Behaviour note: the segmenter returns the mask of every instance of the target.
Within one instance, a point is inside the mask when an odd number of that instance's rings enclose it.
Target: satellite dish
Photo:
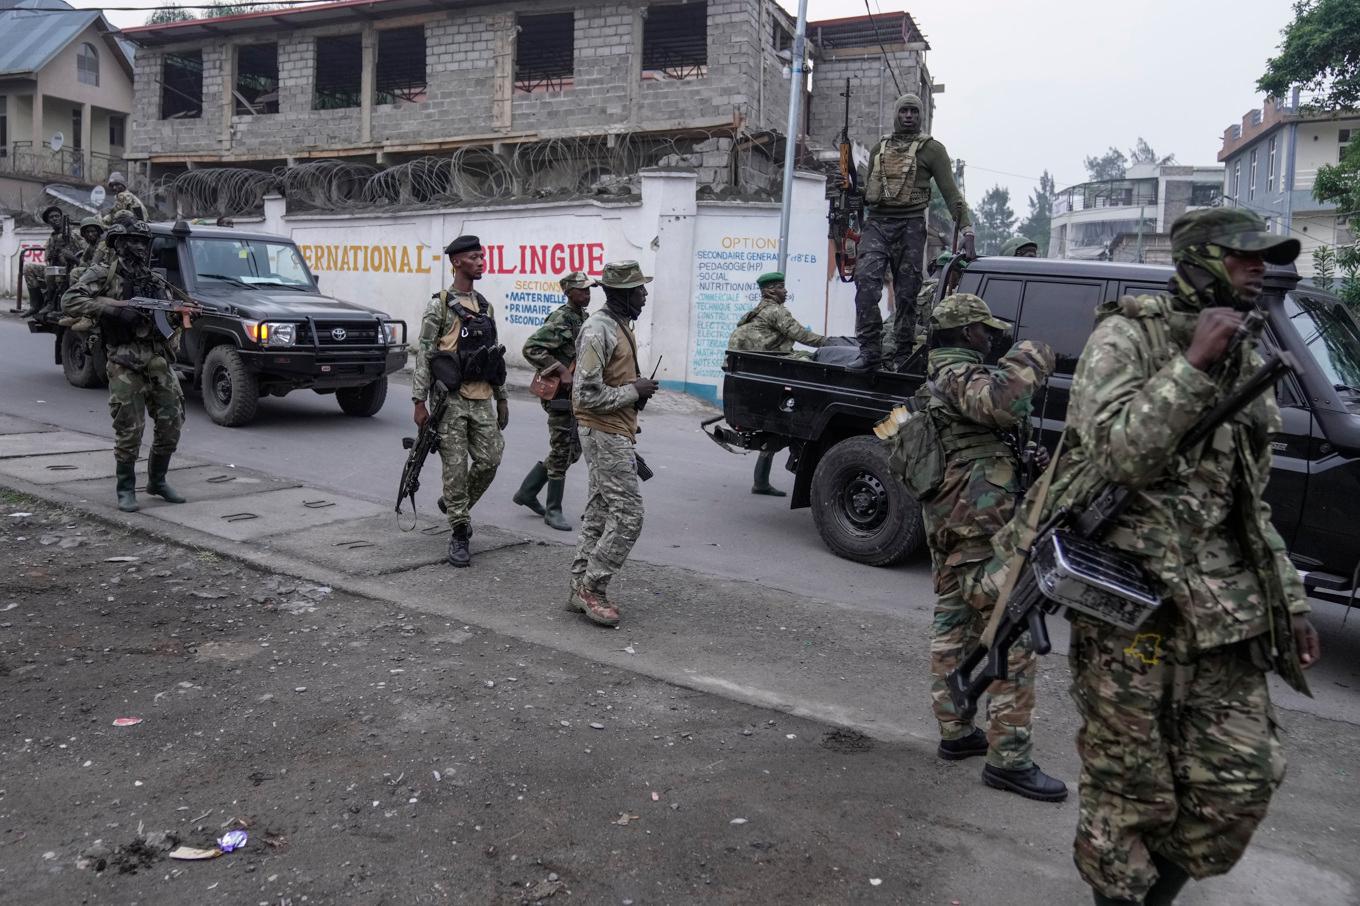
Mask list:
[[[101,206],[105,200],[106,196],[106,188],[102,185],[95,185],[90,192],[90,200],[93,205],[97,207]]]
[[[62,148],[64,144],[64,135],[60,130],[54,133],[49,142],[49,146],[52,152],[59,152]]]

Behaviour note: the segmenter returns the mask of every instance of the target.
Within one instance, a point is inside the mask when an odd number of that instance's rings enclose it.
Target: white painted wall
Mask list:
[[[1303,122],[1299,123],[1296,150],[1295,189],[1311,189],[1319,166],[1337,164],[1340,146],[1338,133],[1342,128],[1351,130],[1353,137],[1360,129],[1360,117],[1351,119],[1320,122]]]

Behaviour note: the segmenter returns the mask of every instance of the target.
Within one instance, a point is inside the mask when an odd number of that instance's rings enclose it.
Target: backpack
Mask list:
[[[946,456],[939,429],[932,412],[936,404],[913,402],[916,406],[900,406],[894,409],[885,420],[875,427],[875,434],[888,446],[890,471],[899,478],[918,501],[928,501],[937,495],[945,479]]]

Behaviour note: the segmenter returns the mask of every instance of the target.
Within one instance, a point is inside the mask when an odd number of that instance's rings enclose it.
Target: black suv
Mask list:
[[[406,366],[406,324],[379,311],[323,295],[294,242],[285,237],[233,228],[193,225],[182,222],[152,224],[152,266],[202,304],[206,311],[184,334],[176,369],[190,384],[201,388],[205,410],[216,423],[227,426],[245,425],[255,417],[259,398],[304,389],[334,395],[345,414],[368,417],[380,411],[387,393],[387,375]],[[29,322],[32,332],[56,333],[56,360],[73,386],[94,387],[106,385],[103,351],[96,335],[74,332],[52,324]]]
[[[828,547],[841,556],[880,566],[900,561],[923,543],[919,506],[889,471],[884,451],[870,433],[873,425],[918,388],[924,379],[924,350],[918,350],[902,373],[856,374],[841,366],[752,353],[728,353],[724,386],[724,425],[709,426],[716,441],[749,449],[790,449],[789,467],[796,475],[792,507],[813,507],[817,528]],[[1301,369],[1276,385],[1284,429],[1273,439],[1274,463],[1267,494],[1275,523],[1311,589],[1352,589],[1360,572],[1360,525],[1353,517],[1360,505],[1360,327],[1337,297],[1302,284],[1293,268],[1270,270],[1261,305],[1269,318],[1264,343],[1294,352]],[[1163,292],[1173,270],[1164,266],[987,256],[966,266],[957,290],[981,295],[995,314],[1018,326],[1002,345],[1029,337],[1053,346],[1058,364],[1047,390],[1036,398],[1035,422],[1051,449],[1062,429],[1075,365],[1094,325],[1094,309],[1103,302],[1123,295]]]

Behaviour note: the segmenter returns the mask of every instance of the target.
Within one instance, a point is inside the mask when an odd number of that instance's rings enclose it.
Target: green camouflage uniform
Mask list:
[[[506,399],[504,387],[496,387],[477,382],[465,384],[451,395],[437,430],[439,435],[443,486],[442,495],[450,528],[470,525],[470,511],[493,481],[504,450],[504,439],[498,424],[494,400]],[[423,313],[413,366],[412,395],[413,402],[424,402],[430,394],[432,382],[429,360],[433,353],[439,351],[440,341],[458,330],[462,320],[455,312],[461,304],[457,290],[434,294]],[[494,320],[494,309],[488,307],[488,313]]]
[[[68,287],[74,283],[74,278],[70,278],[72,268],[78,266],[86,250],[86,244],[75,229],[71,229],[69,238],[65,229],[58,228],[51,234],[44,247],[44,263],[29,262],[24,264],[22,272],[30,298],[34,300],[44,299],[45,307],[55,307],[58,299],[46,299],[46,283],[45,268],[49,266],[60,266],[68,269]]]
[[[184,394],[173,368],[179,341],[179,329],[168,339],[161,336],[149,318],[132,328],[110,317],[118,309],[99,300],[99,296],[121,301],[137,296],[165,299],[173,298],[153,276],[136,281],[121,273],[119,262],[109,266],[92,265],[61,299],[64,313],[75,318],[86,318],[98,324],[107,359],[109,406],[115,432],[115,458],[119,463],[132,464],[138,457],[148,411],[153,419],[152,455],[167,459],[177,449],[184,417]]]
[[[938,493],[922,505],[938,596],[932,628],[931,660],[933,705],[943,740],[961,739],[973,733],[972,723],[959,720],[945,685],[945,678],[976,644],[996,604],[995,588],[981,581],[992,553],[991,537],[1010,520],[1024,486],[1015,453],[1001,433],[1023,431],[1029,419],[1034,393],[1054,368],[1054,353],[1044,344],[1024,340],[1012,347],[995,368],[984,365],[981,354],[972,349],[949,347],[931,349],[928,360],[930,408],[940,435],[947,467]],[[1026,769],[1032,762],[1032,717],[1035,695],[1035,656],[1026,638],[1011,648],[1008,679],[991,685],[988,708],[988,762],[1001,769]]]
[[[82,235],[83,248],[78,262],[70,272],[70,284],[74,285],[83,273],[87,269],[95,263],[97,254],[102,246],[102,238],[99,242],[85,243]],[[103,226],[101,221],[95,217],[88,217],[81,222],[80,227],[82,231],[88,226],[99,226],[102,234]]]
[[[916,298],[916,312],[917,324],[915,332],[913,351],[925,344],[927,337],[927,323],[932,305],[935,289],[938,284],[937,277],[924,280]],[[885,360],[892,361],[896,358],[897,340],[894,327],[897,312],[891,312],[883,319],[883,356]]]
[[[129,190],[125,190],[115,194],[112,208],[103,216],[104,224],[111,225],[115,222],[116,216],[120,211],[128,211],[132,213],[134,220],[141,221],[148,220],[147,209],[138,196]]]
[[[568,302],[550,313],[538,330],[528,338],[523,348],[523,356],[535,369],[541,371],[557,363],[566,369],[576,361],[577,339],[586,320],[585,312]],[[559,390],[559,399],[541,402],[547,416],[550,451],[543,461],[548,479],[561,479],[581,455],[581,443],[578,435],[576,421],[570,407],[570,387],[566,385]]]
[[[760,304],[742,316],[729,339],[728,349],[735,351],[752,351],[778,355],[807,357],[806,353],[794,353],[795,342],[812,347],[821,347],[827,344],[827,338],[804,327],[788,310],[785,304],[786,294],[781,285],[777,288],[768,286],[763,289]]]
[[[573,583],[580,583],[603,595],[611,578],[620,570],[641,532],[644,512],[632,435],[583,425],[579,431],[589,471],[588,501],[580,526],[580,535],[571,569]],[[625,354],[626,341],[619,340],[620,324],[609,312],[600,309],[587,319],[578,340],[579,357],[573,392],[574,407],[578,417],[591,415],[606,416],[635,408],[639,397],[631,381],[638,376],[634,372],[625,383],[612,385],[605,382],[606,367]]]
[[[1301,674],[1289,615],[1307,612],[1304,590],[1262,498],[1271,467],[1270,435],[1282,425],[1274,396],[1267,392],[1188,456],[1173,456],[1181,436],[1260,361],[1251,343],[1242,343],[1211,375],[1190,364],[1183,352],[1189,347],[1200,313],[1208,305],[1235,302],[1222,259],[1223,249],[1215,244],[1175,251],[1177,227],[1173,226],[1173,252],[1179,263],[1170,294],[1124,298],[1098,308],[1098,323],[1077,365],[1068,413],[1069,449],[1061,458],[1041,519],[1061,505],[1084,505],[1099,486],[1110,480],[1139,490],[1106,540],[1143,560],[1170,598],[1137,633],[1074,614],[1069,658],[1072,670],[1072,694],[1084,723],[1077,739],[1082,765],[1075,864],[1098,894],[1141,901],[1158,875],[1154,855],[1198,879],[1227,872],[1238,861],[1263,816],[1285,769],[1265,676],[1270,666],[1301,691],[1308,691]],[[1014,523],[998,538],[998,553],[1015,547]],[[1242,212],[1191,212],[1189,218],[1241,218]],[[1185,275],[1212,275],[1197,291]]]

